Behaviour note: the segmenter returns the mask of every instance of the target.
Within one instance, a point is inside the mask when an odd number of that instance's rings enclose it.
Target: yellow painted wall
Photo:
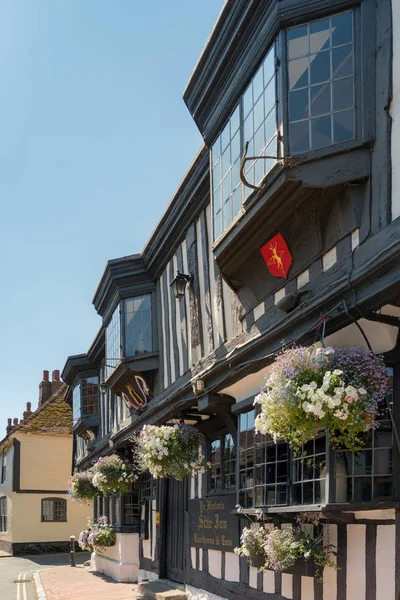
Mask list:
[[[59,435],[24,433],[20,432],[15,436],[21,443],[20,480],[20,490],[53,490],[62,491],[67,489],[67,482],[71,475],[72,457],[72,436],[68,435]]]
[[[67,499],[67,522],[41,522],[41,499],[50,497],[65,498],[67,496],[61,495],[53,496],[49,494],[28,494],[12,493],[13,512],[15,516],[12,529],[12,542],[33,542],[68,541],[70,535],[78,536],[81,530],[86,528],[87,524],[87,518],[92,516],[92,505],[81,505],[69,499]]]
[[[72,455],[72,435],[62,435],[25,433],[20,431],[15,433],[14,437],[20,442],[20,489],[33,491],[29,493],[12,492],[14,448],[8,449],[7,460],[7,475],[5,484],[0,485],[0,496],[6,495],[8,499],[8,531],[0,534],[0,540],[15,542],[51,542],[68,541],[70,535],[78,536],[81,530],[87,527],[87,518],[92,517],[93,511],[92,503],[86,505],[82,505],[69,499],[66,493],[68,481],[71,477]],[[42,522],[41,500],[45,498],[65,498],[67,502],[67,522]],[[35,490],[49,490],[45,493],[31,493]],[[55,494],[51,491],[66,492],[61,494]]]

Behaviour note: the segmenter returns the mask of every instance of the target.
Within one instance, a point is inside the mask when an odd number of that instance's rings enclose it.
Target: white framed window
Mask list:
[[[7,532],[7,498],[8,497],[4,496],[0,498],[0,532]]]

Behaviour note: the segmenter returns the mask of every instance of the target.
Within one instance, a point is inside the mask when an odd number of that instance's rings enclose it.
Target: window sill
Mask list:
[[[248,518],[256,520],[260,513],[268,520],[268,516],[282,520],[293,520],[294,515],[305,513],[321,513],[321,518],[326,519],[332,522],[357,522],[358,519],[354,518],[354,513],[389,510],[395,510],[400,508],[400,502],[386,501],[381,502],[347,503],[307,505],[282,506],[268,507],[261,507],[249,509],[243,509],[244,512],[232,511],[233,515],[239,518]]]
[[[206,497],[223,496],[231,496],[236,494],[236,489],[232,489],[234,490],[211,490],[206,492]]]

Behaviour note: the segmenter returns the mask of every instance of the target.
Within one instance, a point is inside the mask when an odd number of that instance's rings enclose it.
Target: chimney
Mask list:
[[[12,419],[10,418],[8,418],[7,423],[6,432],[7,436],[11,431],[13,428],[12,423]]]
[[[26,407],[26,411],[23,412],[23,417],[24,421],[30,414],[31,412],[31,403],[29,402],[27,402]]]
[[[60,380],[60,370],[53,370],[52,374],[51,391],[51,395],[52,395],[59,390],[62,385],[62,383]]]
[[[43,372],[43,377],[42,381],[39,385],[39,407],[43,405],[50,397],[52,393],[52,384],[49,380],[49,371],[45,370]]]

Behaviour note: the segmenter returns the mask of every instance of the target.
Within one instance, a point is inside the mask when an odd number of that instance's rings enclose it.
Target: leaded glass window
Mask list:
[[[106,374],[106,378],[110,376],[117,365],[119,360],[122,358],[121,345],[121,329],[120,310],[120,306],[118,305],[114,312],[108,325],[106,328],[105,342],[106,350],[106,364],[105,368]]]
[[[392,462],[393,431],[389,413],[386,406],[384,406],[379,417],[379,425],[377,429],[365,435],[364,446],[360,452],[335,451],[335,502],[360,502],[392,500],[392,479],[393,475]],[[389,383],[387,389],[387,398],[389,405],[393,406],[393,368],[388,366]]]
[[[240,161],[246,143],[248,143],[248,156],[277,156],[277,120],[276,101],[275,48],[274,44],[245,92],[221,133],[213,145],[211,154],[212,174],[214,239],[218,238],[240,211],[243,200],[252,192],[251,188],[243,188],[240,179]],[[259,183],[270,170],[276,161],[272,159],[248,162],[246,166],[246,179],[254,185]]]
[[[353,12],[349,11],[287,30],[289,127],[290,143],[290,154],[301,153],[354,139],[355,135],[355,109]]]
[[[124,310],[125,314],[125,356],[136,356],[148,353],[152,351],[152,337],[151,314],[151,296],[149,295],[132,298],[134,299],[125,300]]]
[[[67,520],[66,515],[66,500],[59,498],[49,498],[47,499],[42,499],[41,503],[42,513],[42,521],[51,522],[64,522]]]
[[[73,418],[73,422],[75,423],[80,419],[81,415],[81,391],[79,382],[74,385],[72,392],[72,398]]]
[[[327,500],[325,496],[326,458],[326,436],[324,434],[319,437],[304,444],[299,456],[293,456],[292,467],[292,496],[291,503],[295,505],[298,504],[310,505],[315,504],[325,504]]]
[[[96,377],[82,378],[81,381],[82,415],[98,414],[99,387],[99,380],[98,376],[94,376]]]
[[[208,451],[211,464],[209,475],[209,487],[210,491],[227,490],[235,488],[236,477],[235,473],[236,459],[236,453],[232,436],[229,434],[223,434],[210,442]]]

